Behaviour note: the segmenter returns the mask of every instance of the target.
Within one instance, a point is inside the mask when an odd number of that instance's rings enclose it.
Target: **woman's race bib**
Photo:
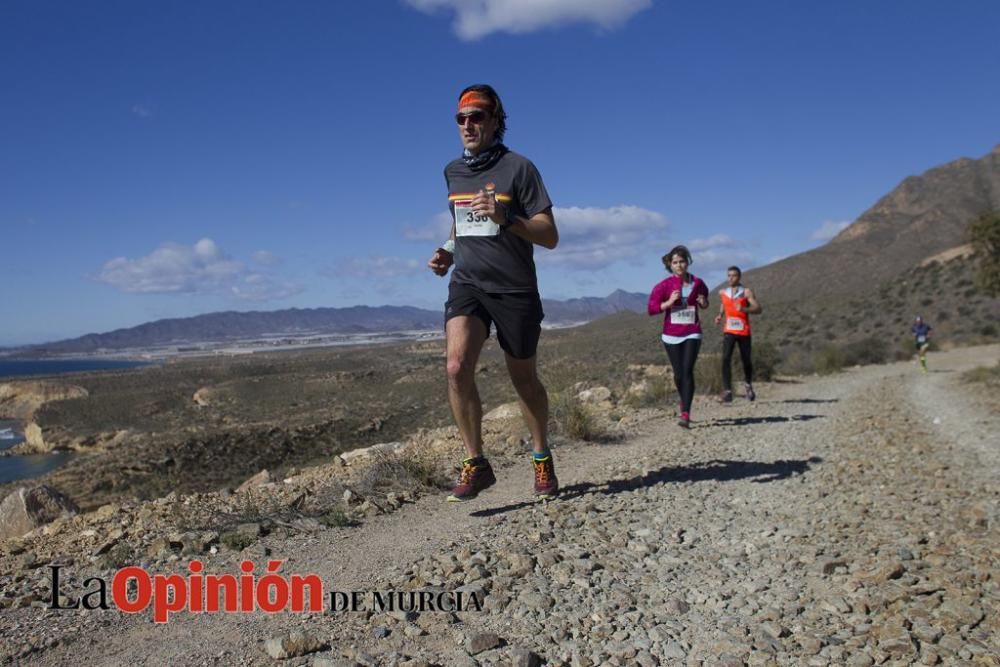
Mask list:
[[[692,325],[696,323],[696,308],[692,306],[688,306],[688,307],[677,309],[671,311],[671,323],[676,324]]]
[[[454,204],[454,208],[456,231],[456,236],[470,236],[489,237],[498,235],[500,227],[483,212],[473,210],[471,200],[456,200]]]

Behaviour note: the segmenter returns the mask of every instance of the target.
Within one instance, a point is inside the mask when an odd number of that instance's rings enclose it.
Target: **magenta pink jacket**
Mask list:
[[[686,305],[696,307],[696,322],[692,324],[675,324],[671,322],[671,310],[663,312],[664,318],[663,334],[670,336],[681,337],[702,332],[698,310],[697,299],[699,294],[704,295],[708,299],[708,288],[702,280],[689,273],[692,284],[692,289],[686,300]],[[653,287],[648,303],[648,315],[653,316],[661,314],[660,305],[667,300],[673,291],[681,289],[682,283],[681,278],[675,275],[671,275]],[[674,304],[673,309],[686,307],[682,298],[678,303]]]

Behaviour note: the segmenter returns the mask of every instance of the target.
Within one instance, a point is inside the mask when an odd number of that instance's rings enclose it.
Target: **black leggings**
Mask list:
[[[730,392],[732,388],[732,360],[734,343],[738,345],[746,384],[752,384],[753,370],[751,354],[751,336],[739,336],[728,333],[724,335],[723,344],[722,369],[723,389]]]
[[[694,368],[701,345],[701,339],[689,339],[677,344],[664,344],[665,349],[673,370],[674,381],[681,400],[681,412],[690,412],[695,390]]]

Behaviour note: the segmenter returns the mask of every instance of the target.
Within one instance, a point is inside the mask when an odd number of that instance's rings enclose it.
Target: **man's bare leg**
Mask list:
[[[482,429],[482,405],[475,382],[475,369],[483,345],[488,335],[485,324],[476,316],[456,316],[447,320],[446,327],[447,369],[449,400],[454,418],[459,430],[469,457],[473,458],[483,456]]]
[[[544,453],[548,451],[547,438],[547,428],[549,409],[547,393],[537,374],[536,356],[526,359],[517,359],[509,354],[505,354],[506,363],[511,380],[518,395],[522,414],[533,440],[534,451],[538,453]]]

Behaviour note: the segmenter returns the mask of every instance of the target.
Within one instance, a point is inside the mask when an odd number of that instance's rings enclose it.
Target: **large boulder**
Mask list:
[[[202,387],[195,392],[192,398],[195,403],[200,407],[207,407],[212,404],[215,392],[209,387]]]
[[[263,486],[272,482],[272,478],[268,470],[264,469],[246,480],[236,488],[237,493],[247,491],[251,489]]]
[[[389,455],[397,453],[405,447],[405,443],[401,442],[391,442],[378,444],[365,448],[361,448],[345,452],[339,455],[343,462],[350,464],[360,460],[369,459],[376,456],[383,455]]]
[[[20,487],[8,495],[0,504],[0,539],[4,539],[20,537],[38,527],[51,522],[62,516],[74,515],[79,511],[77,506],[69,497],[57,490],[46,485],[39,485],[32,487]]]
[[[513,419],[515,418],[520,419],[522,415],[520,408],[519,403],[515,402],[511,402],[500,405],[483,416],[483,421],[491,421]]]

